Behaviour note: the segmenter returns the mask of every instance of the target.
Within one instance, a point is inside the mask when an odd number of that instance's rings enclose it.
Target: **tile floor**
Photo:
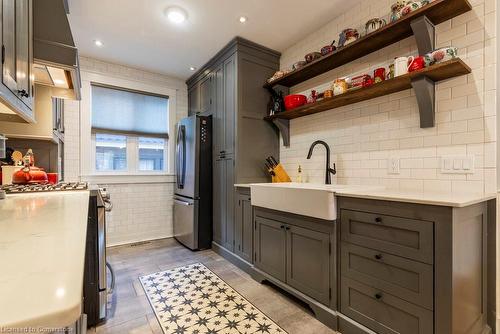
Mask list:
[[[116,284],[114,294],[110,301],[110,313],[107,322],[90,330],[91,334],[111,333],[122,334],[128,333],[139,334],[163,334],[160,326],[149,303],[139,279],[142,276],[182,266],[201,262],[212,271],[219,276],[245,298],[272,319],[281,327],[290,334],[332,334],[336,333],[316,320],[310,311],[300,303],[267,284],[259,284],[248,275],[212,251],[191,252],[173,239],[165,239],[137,245],[131,245],[115,247],[108,249],[108,260],[112,265],[116,274]]]

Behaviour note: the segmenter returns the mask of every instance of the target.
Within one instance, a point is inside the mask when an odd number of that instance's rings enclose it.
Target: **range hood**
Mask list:
[[[80,99],[81,84],[78,57],[78,51],[75,46],[68,19],[69,9],[67,0],[41,0],[33,1],[33,19],[34,23],[33,30],[34,39],[33,44],[34,71],[35,83],[54,87],[52,91],[54,96],[65,98]]]

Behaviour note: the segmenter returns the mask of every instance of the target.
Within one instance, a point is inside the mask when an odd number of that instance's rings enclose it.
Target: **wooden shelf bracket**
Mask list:
[[[424,55],[435,50],[435,27],[428,17],[424,15],[415,19],[411,21],[410,25],[416,40],[418,50],[420,55]]]
[[[435,82],[426,76],[421,76],[411,80],[411,84],[414,90],[416,96],[419,109],[420,121],[420,127],[425,128],[434,127],[435,121]]]
[[[277,118],[277,119],[272,120],[273,124],[277,127],[282,136],[283,140],[283,144],[286,148],[290,146],[290,120]]]

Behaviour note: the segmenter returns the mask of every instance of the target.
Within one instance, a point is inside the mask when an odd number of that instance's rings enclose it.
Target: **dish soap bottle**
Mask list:
[[[302,183],[302,169],[300,164],[298,167],[297,176],[297,180],[296,178],[297,183]]]

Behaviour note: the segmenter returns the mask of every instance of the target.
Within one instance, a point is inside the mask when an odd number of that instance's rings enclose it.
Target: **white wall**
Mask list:
[[[453,191],[458,192],[496,192],[496,0],[472,0],[473,10],[437,26],[436,33],[437,47],[453,45],[459,48],[459,55],[472,69],[472,74],[438,83],[436,95],[437,102],[436,127],[421,130],[419,126],[417,102],[412,89],[291,121],[291,144],[289,148],[281,146],[281,159],[289,173],[294,178],[299,162],[303,168],[305,181],[324,182],[324,150],[318,147],[311,160],[306,160],[307,150],[315,139],[324,139],[332,148],[332,161],[337,163],[338,172],[335,182],[343,184],[377,184],[399,189]],[[348,27],[360,27],[370,18],[383,16],[389,13],[391,0],[366,0],[284,51],[281,60],[281,68],[287,68],[311,51],[316,51],[338,37],[340,31]],[[294,87],[292,92],[306,92],[319,87],[320,91],[328,87],[335,78],[354,74],[373,73],[373,69],[388,64],[395,56],[417,54],[415,39],[411,37]],[[475,173],[470,175],[441,174],[439,166],[441,155],[473,155],[475,159]],[[387,160],[390,156],[401,158],[401,173],[396,175],[387,174]]]
[[[102,183],[95,181],[99,185],[108,189],[114,206],[113,210],[107,217],[107,236],[108,246],[161,238],[172,236],[172,216],[173,176],[160,178],[160,182],[155,178],[143,178],[133,181],[138,183],[128,183],[122,180],[114,180],[110,183]],[[80,57],[81,71],[87,74],[102,76],[111,80],[126,80],[176,91],[176,120],[187,116],[187,88],[183,80],[111,63],[84,57]],[[65,180],[70,181],[82,180],[82,174],[86,174],[84,161],[88,151],[85,142],[79,142],[82,135],[81,131],[88,131],[88,125],[81,124],[80,119],[89,119],[81,113],[88,113],[88,108],[85,108],[85,101],[72,101],[66,100],[65,108]]]

